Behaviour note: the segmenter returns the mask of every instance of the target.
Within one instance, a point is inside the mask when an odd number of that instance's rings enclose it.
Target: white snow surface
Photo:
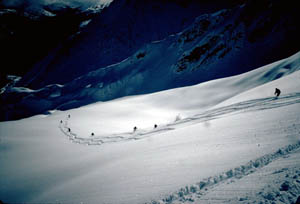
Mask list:
[[[300,53],[291,57],[238,76],[211,81],[197,85],[144,95],[126,97],[106,102],[101,102],[68,111],[50,111],[50,115],[39,115],[26,119],[0,123],[0,201],[11,203],[109,203],[115,204],[156,203],[237,203],[272,200],[280,203],[294,203],[300,193],[299,182],[300,162],[299,158],[300,120],[300,73],[299,69]],[[276,99],[273,94],[276,87],[281,89],[282,94]],[[241,185],[246,190],[234,191],[229,189],[240,189]],[[133,132],[134,125],[138,129]],[[159,125],[154,130],[154,124]]]

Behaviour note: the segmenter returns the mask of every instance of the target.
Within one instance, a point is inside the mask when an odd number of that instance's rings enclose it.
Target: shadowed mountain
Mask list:
[[[205,13],[215,12],[220,9],[231,7],[238,1],[227,1],[227,2],[216,0],[212,1],[182,0],[147,0],[143,1],[137,0],[118,0],[112,2],[109,7],[105,8],[102,13],[93,19],[80,34],[70,39],[61,46],[49,53],[47,57],[35,65],[32,71],[19,82],[20,86],[26,86],[32,88],[40,88],[46,85],[55,83],[64,84],[71,81],[75,78],[94,70],[119,62],[136,52],[140,47],[149,42],[162,39],[173,33],[180,32],[194,21],[195,17]],[[58,77],[61,73],[65,73],[63,77]]]
[[[192,24],[178,33],[170,35],[163,39],[142,45],[136,51],[132,50],[133,54],[122,61],[105,67],[100,67],[62,85],[56,84],[48,85],[36,90],[20,87],[24,82],[42,85],[43,79],[53,80],[54,81],[65,80],[70,72],[76,73],[88,71],[85,69],[81,70],[76,68],[75,63],[70,71],[67,67],[48,70],[49,66],[44,66],[42,70],[37,67],[22,80],[4,88],[0,96],[1,110],[1,120],[7,120],[16,119],[46,112],[53,109],[65,110],[100,101],[105,101],[131,95],[151,93],[168,89],[192,85],[219,78],[227,77],[243,73],[252,70],[269,63],[286,57],[300,50],[298,38],[300,35],[298,18],[300,14],[294,6],[281,0],[266,1],[249,1],[232,9],[223,9],[214,13],[199,15]],[[94,19],[78,38],[78,45],[82,43],[82,55],[75,55],[81,53],[79,48],[70,49],[69,57],[83,62],[88,59],[90,53],[87,49],[87,43],[94,47],[92,38],[79,40],[80,36],[89,35],[86,31],[96,25]],[[282,63],[276,72],[267,73],[262,77],[262,81],[266,82],[277,79],[293,72],[299,68],[288,63]],[[116,39],[107,37],[103,44],[114,45],[111,49],[121,50],[120,41],[109,42],[109,39]],[[56,54],[48,56],[48,63],[52,64]],[[253,81],[249,78],[248,83],[250,87]],[[107,59],[113,55],[107,54]],[[117,33],[113,32],[114,36],[122,32]],[[126,30],[126,35],[131,32]],[[126,25],[123,29],[129,29]],[[112,19],[116,17],[111,15]],[[68,61],[74,64],[72,60]]]
[[[27,11],[24,7],[12,8],[5,8],[0,6],[0,54],[1,58],[0,63],[1,70],[0,77],[0,86],[2,87],[7,83],[6,74],[23,76],[31,69],[33,65],[40,61],[48,55],[50,51],[54,49],[58,46],[65,46],[66,40],[79,31],[81,23],[94,17],[94,16],[98,14],[91,10],[87,10],[83,11],[79,8],[68,7],[68,6],[61,4],[52,4],[50,5],[46,5],[43,9],[31,11]]]

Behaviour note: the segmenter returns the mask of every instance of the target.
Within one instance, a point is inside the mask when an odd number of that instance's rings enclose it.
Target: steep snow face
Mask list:
[[[233,186],[237,188],[244,185],[236,178],[247,179],[247,174],[259,179],[259,170],[270,164],[271,171],[279,175],[280,168],[273,169],[279,159],[292,177],[299,172],[299,156],[292,153],[300,149],[299,139],[300,119],[299,53],[289,58],[238,76],[211,81],[194,86],[174,89],[146,95],[126,97],[106,102],[101,102],[67,111],[53,111],[48,115],[39,115],[27,119],[0,123],[0,197],[3,202],[14,203],[98,203],[129,204],[152,203],[188,203],[194,199],[202,204],[201,196],[206,192],[206,198],[216,198],[217,189],[212,188],[224,183],[219,188],[226,190]],[[268,187],[270,180],[265,178],[258,185],[267,187],[272,192],[273,187],[285,189],[295,187],[293,178],[286,178],[291,184],[273,184]],[[275,86],[282,90],[282,94],[276,99],[273,94]],[[226,106],[212,107],[227,99]],[[249,197],[249,201],[263,199],[258,195],[253,198]],[[59,90],[59,85],[47,88]],[[294,161],[293,165],[289,165],[283,161]],[[23,90],[33,95],[35,91]],[[39,94],[48,94],[44,89]],[[133,126],[137,126],[137,130],[133,133]],[[285,174],[276,179],[284,179]],[[296,199],[291,197],[289,204]],[[229,181],[228,188],[223,186]],[[278,73],[284,73],[277,79]],[[264,190],[256,188],[258,193]],[[270,81],[272,75],[276,80]],[[287,74],[287,66],[291,72]],[[159,126],[154,129],[154,123]],[[92,87],[91,83],[85,87]],[[235,185],[230,181],[237,181]]]
[[[113,2],[97,17],[77,36],[71,39],[60,48],[54,52],[52,60],[43,60],[34,67],[34,71],[30,73],[21,81],[20,86],[28,86],[32,88],[41,88],[46,85],[53,83],[63,84],[70,81],[75,78],[94,70],[119,62],[131,55],[146,43],[157,40],[161,40],[171,34],[181,31],[193,22],[194,18],[204,13],[215,11],[222,8],[226,8],[231,6],[231,4],[216,0],[214,1],[198,1],[194,0],[188,1],[160,1],[118,0]],[[64,73],[63,77],[59,77],[60,73]]]

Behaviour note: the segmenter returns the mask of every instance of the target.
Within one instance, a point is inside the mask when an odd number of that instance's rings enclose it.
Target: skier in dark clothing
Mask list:
[[[275,93],[273,93],[277,96],[275,97],[279,97],[279,96],[281,92],[278,88],[275,88]]]

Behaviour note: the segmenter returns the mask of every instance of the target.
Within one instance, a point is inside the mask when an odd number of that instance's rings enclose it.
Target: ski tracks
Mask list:
[[[69,127],[70,117],[68,117],[63,121],[59,124],[59,128],[62,132],[71,142],[79,144],[90,145],[100,145],[110,143],[123,142],[142,139],[148,137],[159,134],[165,132],[174,130],[180,128],[180,125],[191,125],[199,123],[203,123],[228,115],[237,114],[243,112],[247,112],[263,110],[272,109],[276,108],[290,105],[300,103],[300,93],[293,93],[289,94],[283,95],[278,98],[276,97],[270,97],[252,100],[241,102],[227,106],[206,111],[202,113],[194,115],[194,116],[181,119],[172,123],[164,125],[154,129],[149,130],[142,130],[142,129],[132,132],[125,132],[117,134],[99,135],[92,135],[88,137],[83,137],[71,131]]]
[[[96,135],[88,137],[81,137],[76,134],[76,133],[72,132],[68,125],[69,121],[69,118],[66,118],[64,122],[59,124],[59,128],[62,132],[71,142],[79,144],[92,145],[100,145],[108,143],[124,142],[126,141],[142,139],[142,138],[151,136],[152,135],[172,130],[175,128],[165,127],[154,129],[149,131],[139,130],[135,132],[126,132],[118,134],[102,135],[103,136]]]
[[[232,203],[233,201],[229,199],[227,200],[217,200],[215,197],[215,202],[211,200],[206,200],[205,196],[215,188],[222,184],[235,182],[235,181],[243,178],[254,173],[278,159],[287,157],[300,149],[300,140],[298,143],[281,148],[277,151],[273,153],[265,155],[249,162],[245,164],[221,173],[218,175],[206,178],[192,185],[186,186],[171,194],[166,196],[160,200],[155,201],[151,201],[145,204],[174,204],[195,203],[196,201],[201,203]],[[294,198],[290,198],[290,200],[297,199],[297,193],[300,193],[300,180],[297,180],[297,182],[292,184],[288,184],[285,182],[281,185],[281,191],[288,191],[282,188],[288,188],[293,186],[291,185],[297,185],[297,192],[291,192],[291,195],[295,194]],[[268,200],[274,200],[274,197],[270,197],[272,193],[268,192],[260,192],[259,195],[263,196],[263,199]],[[297,179],[300,174],[300,169],[298,165],[298,169],[294,173],[298,174],[292,177]],[[238,203],[241,201],[252,201],[247,198],[241,198],[234,203]],[[288,169],[282,169],[282,171],[274,172],[274,174],[283,172]],[[280,193],[278,194],[279,199],[285,199],[283,196],[280,198]]]
[[[136,140],[179,128],[181,124],[187,124],[204,123],[211,120],[228,115],[237,114],[243,112],[247,112],[271,109],[290,105],[300,103],[300,93],[292,93],[277,98],[271,97],[246,101],[223,107],[211,110],[186,118],[180,120],[152,130],[139,130],[135,132],[126,132],[118,134],[103,135],[103,136],[96,135],[85,138],[81,137],[69,130],[69,126],[70,118],[68,117],[60,123],[59,128],[70,141],[75,143],[89,145],[102,145],[108,143]],[[205,196],[219,186],[234,182],[247,176],[254,174],[262,168],[267,166],[278,159],[288,157],[295,152],[300,150],[300,142],[286,146],[273,153],[265,155],[240,166],[233,168],[214,176],[209,177],[190,185],[185,186],[177,191],[165,196],[161,199],[148,202],[145,204],[164,204],[193,203],[197,202],[204,203],[212,203],[205,200]],[[261,192],[256,197],[260,196],[265,199],[273,199],[273,192],[269,193]],[[248,202],[252,198],[240,198],[240,200],[235,200],[234,203]],[[234,202],[223,200],[221,200],[215,203]],[[296,172],[300,178],[300,169],[299,167]],[[300,179],[299,184],[298,188],[300,193]],[[284,188],[284,184],[279,188]]]

